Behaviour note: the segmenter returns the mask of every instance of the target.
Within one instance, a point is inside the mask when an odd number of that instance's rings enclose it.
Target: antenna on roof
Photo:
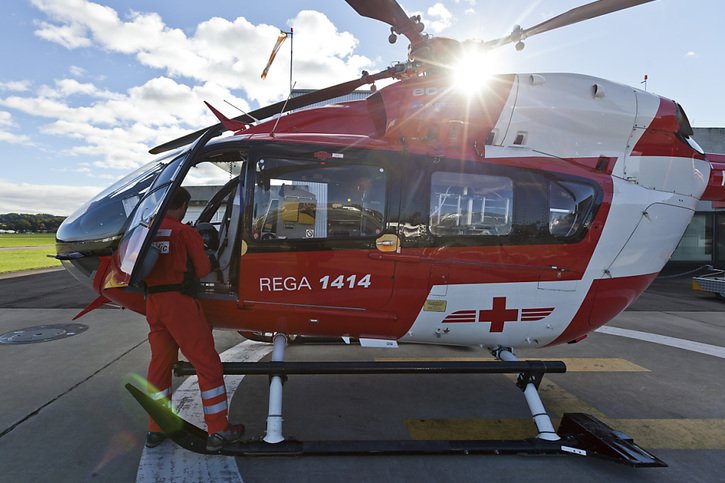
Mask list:
[[[255,121],[255,122],[259,122],[259,119],[256,118],[250,114],[246,112],[240,108],[236,106],[230,102],[226,100],[223,101],[243,114],[249,117]]]
[[[284,104],[283,105],[279,115],[275,123],[271,132],[270,131],[270,136],[273,136],[280,119],[281,119],[282,115],[282,114],[285,110],[287,104],[293,93],[294,87],[296,85],[296,81],[291,87],[290,92]]]

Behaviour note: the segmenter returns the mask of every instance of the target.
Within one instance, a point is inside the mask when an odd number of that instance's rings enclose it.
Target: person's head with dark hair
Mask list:
[[[173,196],[169,205],[169,209],[175,209],[180,208],[184,203],[188,204],[191,198],[191,196],[188,190],[182,187],[179,187]]]
[[[181,220],[184,216],[188,207],[189,202],[191,198],[189,191],[182,187],[179,187],[171,199],[167,212],[168,216]]]

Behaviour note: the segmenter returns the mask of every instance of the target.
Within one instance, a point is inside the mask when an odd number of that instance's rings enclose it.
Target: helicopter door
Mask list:
[[[217,135],[214,129],[208,131],[198,139],[188,150],[181,153],[175,158],[163,169],[138,205],[131,221],[123,236],[115,255],[117,264],[123,273],[128,276],[127,285],[133,286],[139,284],[152,269],[160,253],[159,249],[152,246],[152,241],[160,225],[169,203],[170,196],[180,185],[186,174],[195,163],[208,140]]]
[[[250,184],[251,226],[245,226],[245,248],[240,271],[240,300],[244,303],[278,304],[288,306],[383,311],[393,292],[395,261],[379,255],[381,251],[394,251],[397,247],[395,228],[388,228],[386,216],[391,209],[388,197],[394,183],[385,164],[324,161],[270,158],[260,158],[250,166],[250,176],[255,182]]]

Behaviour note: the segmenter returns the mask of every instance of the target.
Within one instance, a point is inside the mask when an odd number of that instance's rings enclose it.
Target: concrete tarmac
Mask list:
[[[636,441],[669,464],[670,468],[636,469],[592,458],[523,456],[458,456],[250,458],[237,459],[244,482],[359,482],[389,481],[402,482],[458,482],[462,481],[529,482],[696,481],[705,482],[721,481],[725,469],[725,386],[720,375],[725,369],[725,360],[616,336],[593,334],[586,343],[521,353],[522,357],[568,358],[569,373],[545,376],[541,389],[542,398],[555,422],[565,412],[587,412],[634,437]],[[496,439],[534,437],[536,432],[522,394],[505,375],[432,376],[390,376],[291,376],[285,387],[285,434],[303,440],[330,439],[430,439]],[[442,358],[451,360],[485,356],[481,350],[412,346],[389,350],[336,347],[290,347],[287,354],[290,360],[320,360]],[[233,411],[244,416],[252,435],[263,432],[267,383],[263,377],[247,377],[233,400]],[[721,334],[709,342],[725,347],[725,319],[709,315],[709,323],[686,319],[698,328],[718,323]],[[658,320],[668,323],[668,332],[690,334],[686,329],[672,326],[678,319],[666,315]],[[597,358],[597,369],[582,367],[582,362]],[[628,326],[628,319],[617,320],[615,325]]]
[[[670,468],[637,470],[596,459],[571,456],[551,457],[518,456],[294,457],[239,458],[237,464],[244,482],[350,482],[573,481],[719,481],[725,473],[725,406],[724,359],[661,344],[596,332],[581,343],[520,354],[532,358],[567,358],[568,374],[545,376],[541,396],[555,420],[562,412],[587,411],[633,436],[636,441],[669,464]],[[71,338],[35,344],[0,345],[0,382],[4,390],[0,392],[0,482],[35,481],[135,481],[143,449],[145,415],[123,388],[124,383],[144,374],[149,357],[146,322],[139,316],[123,309],[99,309],[79,320],[90,328]],[[301,439],[426,438],[499,437],[503,435],[533,435],[534,428],[522,394],[506,375],[432,376],[291,376],[284,389],[284,435]],[[686,281],[658,280],[630,309],[616,318],[609,326],[725,347],[725,303],[690,291]],[[95,296],[62,271],[0,280],[0,333],[37,325],[66,323]],[[320,344],[288,346],[287,360],[351,360],[487,357],[482,350],[406,345],[396,350]],[[250,437],[263,434],[267,405],[267,377],[245,377],[231,401],[232,419],[246,423]],[[221,351],[244,340],[234,332],[216,332],[217,348]],[[190,476],[174,481],[221,481],[218,475]]]
[[[0,344],[0,407],[0,482],[135,482],[145,436],[146,415],[124,388],[124,384],[145,375],[150,355],[147,340],[148,327],[143,317],[128,310],[99,308],[76,322],[89,326],[87,330],[73,337],[41,343],[13,345]],[[67,324],[95,296],[90,290],[80,285],[63,270],[0,280],[0,334],[23,328],[52,324]],[[234,332],[218,332],[215,337],[220,352],[244,340]]]

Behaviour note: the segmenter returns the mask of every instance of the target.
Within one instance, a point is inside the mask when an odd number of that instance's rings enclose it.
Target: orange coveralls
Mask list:
[[[151,359],[148,370],[148,380],[153,399],[171,398],[172,367],[177,362],[179,347],[197,371],[203,406],[205,421],[210,434],[225,430],[228,424],[227,415],[227,397],[223,377],[223,371],[219,356],[215,349],[211,328],[197,300],[178,291],[166,291],[158,293],[148,293],[146,303],[146,314],[150,329],[148,338],[151,349]],[[211,271],[210,261],[205,252],[201,235],[194,228],[168,216],[163,220],[153,243],[162,252],[152,271],[144,280],[149,289],[163,285],[181,284],[187,269],[187,261],[191,260],[197,277],[201,278]],[[159,426],[150,418],[148,429],[152,432],[161,432]]]

